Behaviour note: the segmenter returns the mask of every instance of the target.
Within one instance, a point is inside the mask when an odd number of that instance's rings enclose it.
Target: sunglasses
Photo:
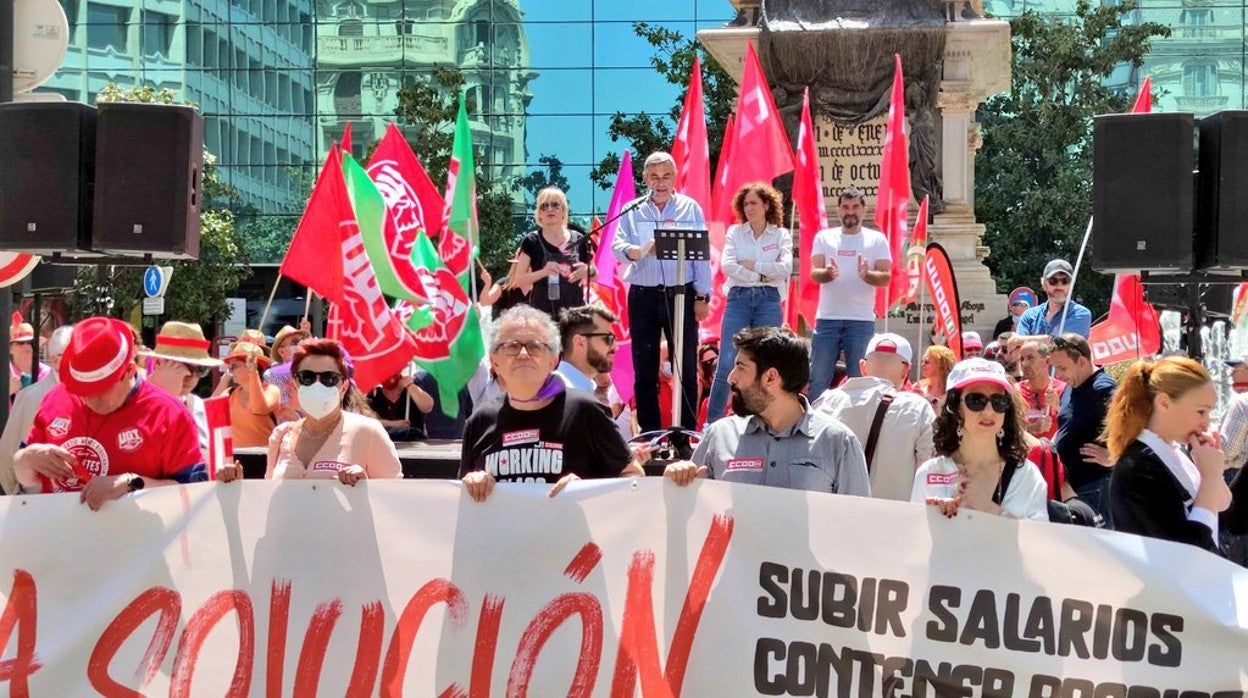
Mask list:
[[[563,204],[559,202],[544,202],[539,205],[539,210],[563,210]]]
[[[588,338],[597,337],[601,337],[608,346],[614,346],[618,341],[614,333],[606,332],[597,332],[595,333],[579,333],[583,336]]]
[[[327,371],[319,372],[307,370],[295,371],[294,376],[298,383],[303,386],[311,386],[319,381],[323,385],[327,387],[337,387],[341,382],[343,378],[342,374],[336,371]]]
[[[540,342],[529,342],[510,341],[501,343],[496,347],[496,351],[506,356],[511,357],[519,356],[522,349],[531,357],[541,357],[549,355],[552,351],[548,345]]]
[[[1071,281],[1070,277],[1063,275],[1056,275],[1046,280],[1050,285],[1063,286],[1069,285]]]
[[[191,374],[196,376],[201,379],[208,376],[211,371],[211,367],[203,366],[198,366],[187,364],[182,364]]]
[[[999,414],[1005,414],[1009,408],[1012,401],[1011,397],[1007,394],[1001,393],[995,394],[990,396],[982,393],[968,393],[963,396],[962,401],[965,406],[972,412],[982,412],[988,404],[991,404],[993,411]]]

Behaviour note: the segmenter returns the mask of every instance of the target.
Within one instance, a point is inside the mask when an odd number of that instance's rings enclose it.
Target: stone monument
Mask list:
[[[976,221],[974,211],[974,156],[983,141],[974,115],[979,104],[989,96],[1009,89],[1011,57],[1009,23],[981,17],[978,3],[961,0],[729,0],[739,15],[729,26],[698,31],[698,39],[725,70],[740,80],[747,42],[756,47],[790,134],[795,134],[803,87],[810,84],[815,135],[830,226],[838,225],[834,215],[838,190],[852,184],[867,192],[869,205],[874,205],[893,68],[893,53],[901,53],[905,67],[907,114],[910,129],[912,189],[920,200],[927,193],[933,215],[927,239],[944,245],[954,267],[962,303],[963,330],[977,330],[986,338],[1008,308],[983,262],[989,250],[980,243],[985,227]],[[929,344],[933,308],[924,291],[922,308],[916,303],[889,319],[888,329],[908,337],[918,351]],[[917,215],[917,200],[909,207],[911,217]]]

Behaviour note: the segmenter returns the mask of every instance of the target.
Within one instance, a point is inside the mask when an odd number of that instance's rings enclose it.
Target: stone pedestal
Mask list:
[[[1007,314],[1006,296],[997,292],[995,284],[983,262],[989,250],[980,243],[984,228],[974,216],[974,157],[983,140],[974,117],[978,105],[989,96],[1009,89],[1011,70],[1009,23],[1000,20],[972,19],[946,23],[946,44],[938,104],[941,139],[940,164],[945,208],[928,227],[928,239],[944,246],[954,267],[962,303],[963,329],[978,331],[987,340],[997,321]],[[756,24],[760,0],[731,0],[733,7],[742,13],[748,24],[698,31],[698,39],[728,73],[740,80],[747,42],[756,42],[759,31]],[[920,321],[927,336],[931,327],[931,307],[928,301],[922,313],[916,304],[888,321],[888,329],[905,335],[917,349],[930,343],[925,335],[920,343]],[[827,210],[834,215],[839,182],[829,180],[826,166],[824,186]],[[911,215],[917,215],[917,204],[911,204]],[[877,322],[882,331],[885,320]]]

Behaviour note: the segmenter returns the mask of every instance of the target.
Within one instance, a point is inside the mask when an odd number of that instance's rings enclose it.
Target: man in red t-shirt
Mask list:
[[[136,376],[134,337],[128,325],[113,318],[93,317],[76,324],[58,369],[60,383],[45,396],[23,448],[14,456],[14,468],[21,493],[58,492],[81,492],[81,500],[96,511],[106,502],[146,487],[205,481],[207,474],[191,412],[175,397]]]
[[[1042,439],[1052,439],[1058,428],[1058,414],[1061,396],[1066,387],[1064,382],[1050,376],[1049,346],[1047,341],[1035,340],[1026,340],[1019,351],[1019,362],[1024,378],[1018,385],[1021,396],[1026,404],[1025,416],[1027,432]]]

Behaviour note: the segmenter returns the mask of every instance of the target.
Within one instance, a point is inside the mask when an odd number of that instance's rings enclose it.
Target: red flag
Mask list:
[[[412,261],[412,253],[417,233],[422,230],[429,236],[435,236],[443,227],[443,197],[431,180],[400,130],[394,123],[390,123],[368,164],[367,172],[384,198],[389,215],[385,218],[383,232],[386,249],[391,259],[391,265],[400,282],[414,294],[423,293],[423,287]]]
[[[203,400],[206,417],[206,422],[209,438],[209,446],[208,453],[204,454],[207,460],[207,465],[209,480],[215,480],[216,474],[222,466],[231,465],[233,461],[232,433],[229,410],[229,395],[223,395],[219,397]]]
[[[925,282],[934,306],[934,330],[944,333],[946,344],[958,359],[962,359],[962,336],[960,315],[959,310],[961,306],[954,274],[947,254],[942,246],[937,243],[928,243],[923,268]]]
[[[797,210],[799,221],[799,273],[797,287],[798,295],[794,296],[791,283],[789,324],[795,331],[798,326],[797,319],[799,315],[804,318],[808,327],[814,327],[819,299],[819,284],[814,283],[811,277],[810,261],[814,239],[818,232],[827,227],[827,218],[809,101],[809,88],[804,91],[803,106],[799,129],[796,157],[796,169],[793,182],[793,203]]]
[[[736,219],[731,209],[732,194],[727,191],[730,168],[731,153],[735,128],[735,117],[730,114],[726,125],[716,173],[715,186],[712,192],[712,206],[710,211],[705,212],[710,245],[712,282],[712,290],[707,318],[699,325],[715,336],[719,335],[726,298],[722,290],[726,280],[719,265],[720,252],[723,247],[727,223],[720,212],[727,210],[729,223]]]
[[[902,62],[899,54],[895,54],[895,70],[889,106],[878,193],[874,215],[874,222],[888,240],[892,260],[889,286],[877,288],[875,308],[877,317],[884,317],[888,309],[907,295],[909,284],[904,262],[908,203],[911,197],[908,139],[906,129]]]
[[[340,146],[342,151],[349,153],[353,153],[352,130],[352,125],[349,120],[345,125]]]
[[[341,255],[330,252],[340,249],[342,236],[340,226],[346,223],[341,216],[343,209],[350,211],[350,205],[345,188],[339,151],[334,147],[328,155],[308,200],[306,207],[278,273],[304,285],[331,302],[341,302],[343,298],[343,267]],[[350,225],[355,226],[353,213],[350,217]]]
[[[1151,113],[1151,76],[1146,76],[1141,84],[1136,98],[1130,113]]]
[[[910,303],[916,301],[921,281],[922,274],[921,270],[926,251],[929,202],[929,197],[925,196],[919,207],[915,225],[906,248],[906,256],[904,262],[907,278],[907,286],[906,295],[902,298],[896,300],[901,303]]]
[[[415,354],[414,343],[387,305],[369,261],[343,178],[340,151],[334,147],[328,156],[279,272],[307,286],[331,302],[331,324],[329,336],[341,342],[353,359],[356,385],[366,393],[405,366]]]
[[[706,212],[711,202],[711,188],[709,164],[709,151],[700,64],[700,58],[695,53],[689,88],[684,103],[671,153],[676,163],[676,190],[694,199]]]
[[[775,178],[794,169],[793,156],[784,127],[753,45],[748,43],[741,86],[735,110],[735,126],[730,140],[725,132],[725,142],[732,142],[729,149],[720,148],[721,175],[715,203],[715,221],[725,227],[737,221],[731,205],[732,199],[741,186],[753,182],[771,183]],[[722,249],[723,240],[712,237],[713,254],[712,269],[714,276],[711,313],[701,326],[718,333],[722,319],[722,299],[718,305],[720,311],[716,312],[715,296],[723,297],[722,275],[718,270],[718,251]]]

